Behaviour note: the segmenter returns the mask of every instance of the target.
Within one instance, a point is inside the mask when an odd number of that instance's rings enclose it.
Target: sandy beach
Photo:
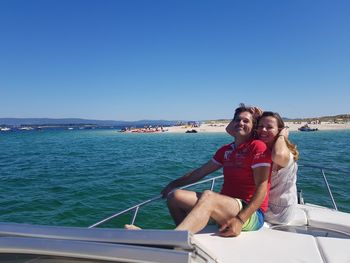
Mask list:
[[[186,125],[180,126],[175,126],[167,127],[165,132],[180,133],[184,133],[189,130],[195,130],[199,133],[206,132],[206,133],[215,132],[225,132],[225,129],[228,124],[227,122],[222,122],[224,123],[208,124],[202,124],[198,127],[184,126]],[[307,125],[311,128],[316,128],[320,131],[327,130],[339,130],[350,129],[350,123],[335,123],[323,122],[325,123],[317,124],[309,124]],[[285,125],[289,127],[290,131],[298,131],[298,128],[306,124],[306,122],[297,123],[289,122],[285,122]]]

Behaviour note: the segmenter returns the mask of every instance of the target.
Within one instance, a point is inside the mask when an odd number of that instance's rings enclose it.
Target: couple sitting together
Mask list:
[[[223,146],[216,152],[212,159],[200,167],[169,183],[161,192],[163,196],[167,198],[167,202],[170,213],[176,224],[176,230],[186,230],[196,233],[202,230],[212,218],[220,226],[219,235],[226,237],[237,236],[243,231],[251,231],[261,229],[265,220],[271,223],[286,223],[292,220],[297,199],[296,180],[298,152],[295,146],[288,139],[288,130],[279,114],[267,111],[263,112],[258,108],[246,106],[242,104],[235,111],[234,118],[226,128],[227,133],[234,137],[234,142]],[[208,190],[201,193],[185,190],[173,190],[179,187],[196,182],[223,167],[224,181],[220,194]],[[138,227],[131,225],[125,225],[129,229],[138,229]]]

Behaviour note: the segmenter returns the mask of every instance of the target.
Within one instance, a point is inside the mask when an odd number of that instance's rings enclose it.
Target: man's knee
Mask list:
[[[168,195],[167,200],[168,205],[174,204],[181,200],[183,195],[182,190],[178,190],[180,189],[176,190]]]
[[[207,201],[213,199],[214,195],[215,197],[215,192],[214,192],[210,190],[205,190],[202,194],[200,200]]]

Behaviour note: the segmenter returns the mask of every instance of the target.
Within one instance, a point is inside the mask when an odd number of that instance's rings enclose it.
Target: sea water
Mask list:
[[[168,133],[152,134],[141,134],[121,133],[115,130],[43,130],[39,131],[4,132],[0,133],[0,180],[1,184],[0,199],[0,222],[12,222],[36,224],[86,227],[106,217],[159,194],[163,187],[172,180],[199,166],[209,160],[220,146],[231,142],[232,138],[224,133],[175,134]],[[297,144],[300,152],[300,164],[323,166],[330,168],[330,172],[326,174],[339,210],[350,212],[350,131],[291,132],[290,139]],[[298,188],[303,190],[305,201],[331,207],[332,205],[325,186],[322,175],[318,170],[301,169],[298,175]],[[169,216],[164,200],[160,200],[141,209],[135,223],[143,227],[152,228],[170,228],[174,226]],[[106,227],[121,227],[130,221],[132,213],[105,224]],[[193,190],[201,191],[211,186],[209,184]],[[219,191],[221,182],[214,188]],[[345,173],[333,172],[337,169]],[[220,170],[213,175],[221,175]]]

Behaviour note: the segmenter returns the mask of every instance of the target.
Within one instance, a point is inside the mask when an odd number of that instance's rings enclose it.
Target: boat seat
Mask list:
[[[291,226],[309,226],[324,229],[328,229],[341,232],[346,233],[350,235],[350,214],[334,210],[329,208],[308,204],[306,205],[297,205],[296,213],[293,220],[286,225]],[[265,222],[264,226],[268,228],[272,228],[277,225]]]
[[[350,254],[348,249],[350,248],[350,239],[345,239],[347,240],[335,238],[317,237],[316,239],[322,256],[325,262],[328,263],[349,263],[350,261]]]
[[[292,221],[287,224],[288,225],[299,226],[303,226],[308,224],[308,218],[306,213],[305,210],[300,207],[298,204],[295,210],[295,215]]]
[[[209,248],[214,255],[220,255],[217,260],[222,263],[229,262],[256,262],[268,259],[268,263],[279,262],[299,262],[350,263],[350,254],[348,250],[350,246],[350,216],[349,214],[326,208],[307,204],[309,205],[298,205],[297,213],[294,220],[287,225],[273,225],[266,223],[263,228],[258,231],[242,232],[237,238],[223,238],[217,235],[218,229],[214,226],[208,226],[201,232],[194,236],[202,245]]]
[[[238,237],[228,238],[224,238],[217,235],[217,228],[214,226],[209,226],[203,231],[194,236],[194,240],[200,244],[199,246],[206,247],[215,255],[218,257],[217,261],[222,263],[243,262],[247,263],[254,262],[266,261],[270,263],[288,263],[303,262],[324,263],[316,241],[316,238],[310,235],[304,235],[296,233],[286,232],[265,228],[260,229],[259,231],[243,232]]]
[[[278,263],[282,262],[287,263],[303,262],[324,263],[350,263],[350,254],[348,250],[350,246],[350,239],[323,237],[322,236],[316,237],[299,233],[287,232],[271,229],[263,228],[258,231],[242,232],[239,237],[228,238],[224,238],[217,235],[218,229],[214,226],[208,226],[201,232],[195,235],[193,239],[199,247],[206,248],[213,254],[217,256],[217,261],[222,263],[241,262],[249,263],[252,262],[267,261],[270,263]]]
[[[305,211],[301,205],[297,205],[297,207],[295,210],[295,212],[293,220],[286,225],[297,226],[303,226],[308,225],[308,219],[307,215]],[[272,224],[268,222],[265,222],[264,225],[267,229],[268,228],[275,226],[277,224]]]
[[[350,214],[322,207],[308,205],[306,208],[305,205],[302,209],[304,210],[308,219],[308,225],[311,226],[321,228],[329,229],[349,234],[350,236]]]

